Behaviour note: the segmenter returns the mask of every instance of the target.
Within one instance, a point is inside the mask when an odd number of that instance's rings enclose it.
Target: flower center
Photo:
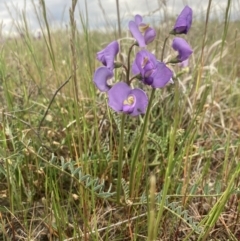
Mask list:
[[[130,95],[129,97],[128,95],[128,98],[124,100],[123,104],[125,105],[129,105],[130,106],[134,104],[135,100],[134,96]]]
[[[141,33],[145,33],[145,31],[149,28],[149,24],[143,24],[139,25],[139,30]]]
[[[144,68],[148,62],[149,61],[148,57],[144,57],[143,60],[142,64],[142,68]]]
[[[124,113],[128,113],[129,114],[133,112],[135,105],[136,101],[135,96],[131,95],[130,94],[127,98],[127,99],[124,100],[123,105],[123,109],[122,109]]]

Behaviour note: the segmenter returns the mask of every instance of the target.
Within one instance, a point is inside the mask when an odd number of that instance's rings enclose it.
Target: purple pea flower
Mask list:
[[[94,74],[93,80],[96,86],[99,90],[103,92],[107,92],[110,88],[110,87],[107,82],[107,80],[111,79],[113,76],[113,71],[104,66],[102,66],[97,69]]]
[[[175,37],[173,40],[172,45],[173,49],[177,51],[178,51],[178,55],[174,61],[169,61],[172,62],[182,62],[188,59],[190,55],[191,55],[193,51],[190,46],[186,41],[185,39],[179,37]]]
[[[102,50],[96,54],[98,55],[96,56],[99,61],[108,68],[108,69],[113,70],[114,66],[114,60],[116,55],[118,54],[119,50],[119,45],[117,41],[113,41]]]
[[[150,27],[149,26],[149,25],[142,22],[142,16],[138,15],[135,16],[135,21],[130,21],[128,26],[131,33],[138,43],[138,44],[140,47],[144,47],[155,39],[156,35],[156,33],[154,29]]]
[[[185,6],[184,8],[178,17],[176,21],[173,29],[170,33],[175,35],[176,34],[187,34],[191,26],[192,22],[192,14],[193,16],[192,10],[189,6]]]
[[[143,83],[150,85],[154,88],[163,88],[171,79],[173,75],[172,71],[165,65],[165,63],[158,61],[154,55],[146,50],[142,50],[137,53],[137,54],[132,66],[132,71],[135,75],[140,74],[142,79]]]
[[[144,114],[146,112],[146,108],[148,104],[148,98],[146,94],[143,90],[137,88],[133,89],[131,89],[129,85],[128,85],[124,82],[118,82],[108,91],[109,105],[114,111],[118,112],[122,112],[128,114],[132,116],[136,116],[140,114]]]

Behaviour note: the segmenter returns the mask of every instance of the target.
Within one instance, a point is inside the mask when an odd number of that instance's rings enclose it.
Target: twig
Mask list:
[[[70,76],[56,91],[53,96],[47,108],[47,110],[46,110],[44,115],[39,124],[38,128],[38,132],[39,132],[43,122],[45,119],[52,104],[58,92],[68,83],[72,76]]]

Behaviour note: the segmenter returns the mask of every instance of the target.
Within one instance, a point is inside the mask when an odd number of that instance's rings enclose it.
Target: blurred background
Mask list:
[[[157,25],[160,24],[168,19],[175,18],[187,3],[194,10],[194,20],[201,20],[205,19],[208,4],[209,0],[191,0],[187,1],[175,0],[153,0],[149,1],[145,0],[133,0],[129,1],[123,0],[119,0],[119,4],[121,20],[121,26],[123,30],[127,28],[127,24],[130,18],[137,14],[143,15],[145,20]],[[37,35],[40,28],[35,12],[41,10],[39,0],[0,0],[0,27],[3,35],[10,35],[18,34],[14,26],[18,21],[18,27],[22,20],[22,13],[25,12],[29,27],[31,32]],[[86,17],[88,16],[88,27],[92,30],[99,30],[108,31],[117,29],[117,17],[116,0],[92,0],[88,1],[84,0],[79,0],[77,6],[77,11],[74,13],[79,16],[79,13]],[[71,1],[61,0],[49,0],[45,2],[46,6],[49,24],[56,29],[68,27],[69,23],[69,10],[71,6]],[[216,20],[223,21],[228,0],[213,0],[211,4],[211,18]],[[230,20],[236,20],[240,19],[240,5],[239,1],[233,1],[231,5],[230,13]],[[76,17],[77,26],[81,25],[79,17]]]

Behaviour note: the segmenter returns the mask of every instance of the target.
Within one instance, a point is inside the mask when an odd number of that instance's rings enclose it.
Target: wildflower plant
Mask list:
[[[129,22],[128,27],[135,41],[129,48],[127,63],[122,62],[120,63],[116,61],[117,55],[120,49],[118,41],[113,41],[102,50],[97,53],[96,58],[104,65],[100,67],[94,72],[93,80],[97,88],[102,92],[106,92],[108,99],[108,106],[114,111],[122,114],[122,120],[119,147],[119,162],[117,192],[117,200],[119,203],[121,190],[121,185],[123,149],[123,144],[124,128],[126,115],[134,117],[141,115],[145,115],[139,139],[134,151],[131,162],[130,187],[130,196],[134,197],[134,181],[135,183],[134,173],[142,141],[146,130],[152,103],[156,89],[163,88],[169,83],[173,83],[174,74],[169,64],[181,63],[185,65],[193,51],[185,39],[179,37],[175,37],[172,42],[172,48],[179,54],[166,64],[163,59],[166,43],[170,36],[167,36],[164,42],[162,56],[160,60],[146,48],[148,44],[155,40],[156,36],[156,31],[148,24],[144,23],[142,16],[136,15],[134,19]],[[169,34],[187,34],[191,26],[192,20],[192,9],[186,6],[180,14],[177,19],[173,29]],[[126,74],[126,79],[116,80],[112,87],[109,83],[109,79],[114,78],[114,69],[122,67]],[[133,57],[134,61],[131,63],[131,59],[132,50],[134,46],[138,48],[137,54]],[[149,99],[146,90],[150,88],[152,89],[150,98]],[[141,88],[138,86],[144,86]]]

